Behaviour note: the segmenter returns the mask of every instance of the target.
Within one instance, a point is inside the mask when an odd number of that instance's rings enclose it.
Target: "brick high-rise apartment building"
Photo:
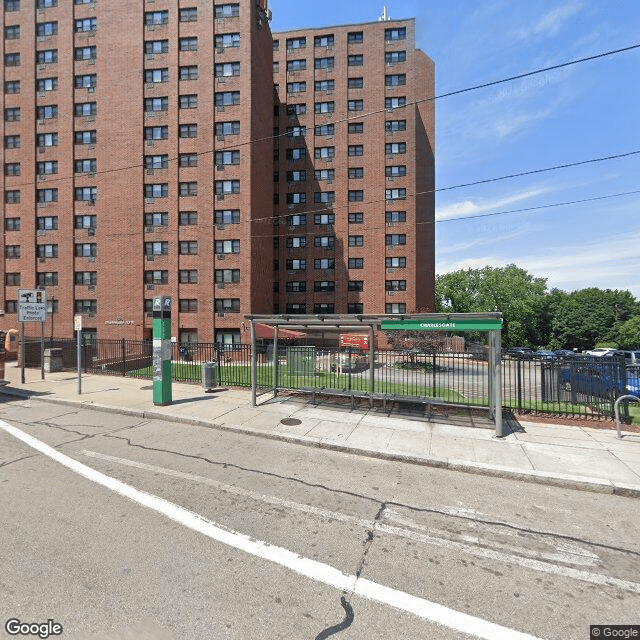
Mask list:
[[[414,45],[414,21],[406,20],[271,35],[266,0],[212,3],[204,0],[3,0],[2,154],[3,246],[0,329],[16,328],[18,288],[45,288],[51,310],[44,331],[59,338],[72,335],[74,314],[83,314],[83,327],[99,337],[149,338],[151,333],[150,305],[155,295],[170,295],[173,300],[172,333],[180,340],[243,342],[243,314],[298,311],[379,313],[430,309],[433,303],[433,102],[433,65]]]

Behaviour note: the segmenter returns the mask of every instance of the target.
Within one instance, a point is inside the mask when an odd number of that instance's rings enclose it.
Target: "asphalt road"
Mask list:
[[[640,500],[559,489],[366,458],[202,428],[7,398],[0,406],[0,565],[0,637],[13,637],[3,629],[6,619],[43,623],[50,619],[63,626],[62,640],[171,639],[337,639],[517,637],[515,632],[565,640],[589,638],[589,623],[640,623]],[[105,476],[51,458],[45,446],[39,451],[20,439],[23,432]]]

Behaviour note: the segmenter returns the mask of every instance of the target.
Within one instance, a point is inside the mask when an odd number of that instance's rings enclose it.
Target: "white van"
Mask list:
[[[616,350],[613,355],[623,356],[625,360],[625,364],[627,367],[631,366],[636,367],[640,366],[640,350]]]

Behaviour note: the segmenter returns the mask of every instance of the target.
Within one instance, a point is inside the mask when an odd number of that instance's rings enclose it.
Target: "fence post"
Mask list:
[[[121,347],[122,369],[122,374],[124,378],[126,375],[126,347],[125,340],[123,337],[121,340]]]

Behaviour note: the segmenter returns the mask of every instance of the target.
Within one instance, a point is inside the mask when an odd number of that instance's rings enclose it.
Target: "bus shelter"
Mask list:
[[[505,436],[502,415],[501,329],[503,319],[499,312],[490,313],[442,314],[351,315],[347,314],[317,315],[245,315],[250,327],[252,350],[251,373],[252,405],[256,406],[259,395],[272,394],[277,395],[279,390],[288,389],[280,384],[278,373],[278,337],[284,331],[356,331],[369,334],[369,369],[368,392],[363,393],[373,401],[375,395],[375,333],[381,331],[487,332],[489,349],[488,358],[488,393],[490,418],[494,424],[496,437]],[[273,328],[273,376],[269,389],[259,391],[258,379],[257,338],[259,325],[266,325]],[[300,347],[301,357],[305,357]]]

